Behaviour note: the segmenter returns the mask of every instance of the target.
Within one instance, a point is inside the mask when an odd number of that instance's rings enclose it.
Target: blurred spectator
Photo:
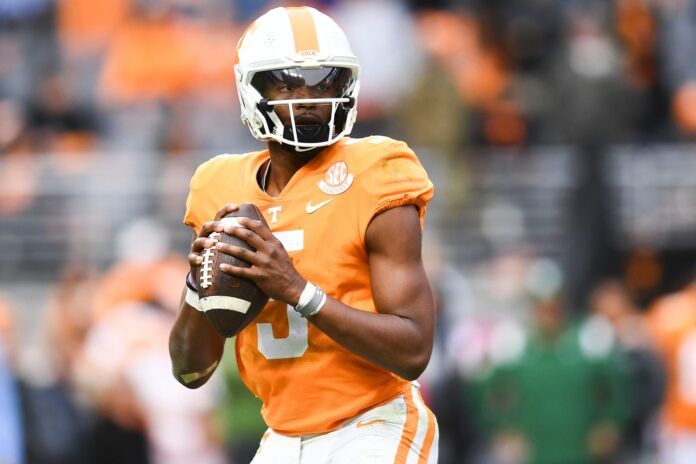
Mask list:
[[[538,301],[534,313],[534,329],[528,333],[510,326],[506,337],[497,337],[498,363],[482,385],[483,420],[487,425],[490,436],[490,458],[497,463],[585,463],[611,459],[618,446],[624,409],[625,387],[613,355],[613,338],[610,326],[601,320],[590,319],[577,327],[568,326],[560,300],[553,298]]]
[[[0,191],[1,195],[0,204],[0,217],[9,217],[20,214],[28,209],[36,199],[37,195],[38,179],[37,173],[29,156],[17,154],[16,155],[8,156],[2,161],[4,169],[0,173]]]
[[[426,403],[436,415],[439,426],[439,462],[443,464],[451,463],[468,462],[477,440],[473,412],[465,400],[469,392],[470,380],[458,367],[460,362],[456,357],[463,353],[456,353],[453,357],[448,345],[453,326],[466,316],[471,304],[469,290],[469,282],[457,268],[442,248],[442,240],[435,240],[432,235],[425,235],[423,246],[423,261],[435,295],[437,315],[435,333],[435,341],[429,365],[419,379]],[[461,341],[463,350],[471,346],[473,340],[465,335]]]
[[[0,217],[9,216],[19,213],[29,206],[35,198],[38,177],[30,156],[32,149],[27,127],[26,110],[18,102],[11,99],[0,99],[0,154],[3,167],[0,171]]]
[[[679,128],[684,132],[691,135],[696,134],[696,102],[696,78],[685,82],[674,94],[673,107],[674,115]]]
[[[255,455],[262,437],[267,427],[260,413],[262,402],[251,393],[241,379],[237,366],[233,340],[229,340],[225,349],[225,354],[221,363],[221,367],[225,380],[225,394],[218,407],[217,415],[222,426],[228,454],[233,464],[243,464],[251,461]]]
[[[111,462],[151,462],[155,464],[174,464],[195,461],[202,464],[219,464],[225,461],[214,419],[215,382],[192,393],[172,378],[168,349],[168,337],[179,303],[179,293],[172,291],[184,278],[189,267],[184,260],[170,253],[168,232],[152,219],[141,219],[124,228],[116,239],[118,261],[95,286],[90,326],[76,366],[78,386],[95,405],[100,415],[96,428],[94,441],[98,459],[107,459]]]
[[[658,31],[660,52],[661,70],[661,77],[672,99],[672,114],[676,121],[679,129],[690,136],[696,133],[696,118],[694,114],[693,103],[696,98],[694,94],[694,83],[696,79],[696,66],[692,57],[696,51],[696,6],[693,2],[685,1],[675,1],[654,2],[660,27]]]
[[[97,462],[114,463],[127,462],[137,464],[144,464],[152,462],[145,432],[146,421],[142,407],[137,401],[133,385],[129,382],[127,361],[137,362],[138,351],[152,347],[153,343],[149,338],[153,322],[150,318],[157,317],[154,312],[141,313],[149,308],[134,306],[124,306],[124,311],[120,313],[114,311],[106,317],[101,324],[93,325],[87,335],[83,349],[75,367],[75,377],[76,385],[96,410],[92,443],[94,447],[94,458]],[[139,327],[136,332],[131,327]]]
[[[189,268],[188,263],[170,250],[170,237],[167,231],[156,219],[142,218],[133,221],[122,229],[116,239],[116,263],[106,271],[97,286],[93,308],[93,318],[98,321],[112,310],[126,304],[139,302],[156,304],[170,313],[177,312],[180,294],[171,291],[185,276]]]
[[[25,108],[19,102],[9,98],[4,99],[0,98],[0,152],[4,155],[17,151],[21,151],[20,144],[20,140],[24,134],[26,126]]]
[[[93,450],[90,445],[91,433],[90,412],[79,404],[72,379],[72,370],[76,351],[82,348],[86,326],[79,316],[88,313],[93,284],[87,272],[74,269],[65,275],[59,283],[53,301],[40,324],[39,337],[42,345],[40,351],[36,351],[27,366],[22,392],[25,422],[26,454],[28,464],[88,464],[93,462]]]
[[[97,2],[89,0],[57,0],[58,33],[62,44],[64,53],[69,57],[99,53],[106,47],[119,27],[128,16],[131,6],[132,0],[101,0]]]
[[[43,382],[32,381],[23,385],[22,400],[24,415],[27,464],[89,464],[93,455],[91,429],[87,412],[77,405],[71,385],[66,383],[64,379],[48,379]]]
[[[151,450],[149,462],[157,464],[191,463],[220,464],[224,461],[213,419],[215,400],[213,385],[191,392],[177,383],[171,375],[167,341],[174,314],[163,308],[141,303],[133,303],[115,307],[90,330],[79,369],[82,384],[96,401],[100,411],[115,424],[126,430],[144,430]],[[99,456],[108,456],[115,462],[134,462],[126,459],[117,460],[114,456],[123,451],[108,445],[110,434],[104,433],[99,443]]]
[[[72,95],[66,81],[66,76],[59,74],[48,76],[40,83],[34,104],[30,106],[27,115],[31,140],[34,141],[32,150],[39,153],[65,153],[78,154],[94,150],[96,143],[98,124],[97,116],[87,109],[79,106]]]
[[[73,377],[76,364],[84,345],[85,340],[93,321],[93,302],[98,299],[96,292],[99,280],[96,271],[90,269],[87,264],[80,263],[72,265],[64,271],[55,288],[48,308],[44,317],[42,331],[49,348],[50,365],[54,366],[55,375],[59,380],[70,384],[74,381]]]
[[[136,15],[126,23],[118,31],[109,50],[102,78],[102,94],[107,102],[120,105],[136,102],[141,99],[156,100],[166,100],[175,98],[191,88],[197,68],[195,64],[197,47],[193,43],[195,31],[190,28],[188,24],[175,20],[174,14],[166,2],[146,1],[141,0],[136,7]],[[168,53],[161,53],[164,48]]]
[[[103,106],[109,110],[108,133],[109,146],[113,148],[144,149],[162,149],[168,151],[188,151],[197,146],[206,146],[205,135],[211,135],[211,131],[196,125],[202,117],[195,111],[202,111],[192,103],[202,97],[201,107],[220,112],[219,105],[224,107],[222,115],[236,109],[233,90],[234,80],[232,73],[235,47],[238,31],[213,10],[208,17],[205,4],[179,0],[138,0],[134,6],[134,14],[118,30],[108,50],[100,80],[100,93]],[[212,129],[227,133],[222,121],[212,125]]]
[[[338,3],[331,14],[345,32],[351,44],[353,51],[360,59],[361,73],[361,84],[358,106],[360,121],[356,127],[365,135],[383,132],[386,120],[423,72],[422,48],[417,38],[414,20],[402,3],[396,0],[352,0]]]
[[[0,24],[4,21],[17,20],[23,19],[44,11],[48,8],[52,0],[0,0]]]
[[[649,456],[654,454],[656,444],[654,438],[656,414],[662,402],[665,388],[665,375],[663,366],[654,349],[646,321],[635,305],[626,287],[618,281],[604,281],[593,290],[590,300],[590,312],[605,319],[612,325],[616,338],[619,361],[628,378],[631,392],[623,443],[622,458],[626,463],[637,462],[643,456]]]
[[[450,115],[430,122],[443,125],[442,129],[447,130],[450,124],[460,120],[462,116],[452,105],[456,103],[463,106],[462,111],[472,110],[485,121],[481,125],[484,129],[472,127],[472,114],[465,121],[470,123],[463,128],[464,134],[451,134],[450,138],[459,135],[459,142],[480,142],[484,140],[493,144],[522,143],[526,136],[526,130],[520,120],[515,104],[510,102],[505,103],[505,90],[509,82],[509,75],[496,51],[483,35],[482,26],[473,16],[444,10],[422,12],[418,17],[419,37],[425,49],[436,63],[449,75],[456,89],[456,93],[452,93],[445,107],[423,107],[413,108],[411,117],[430,118],[432,114],[436,116],[445,108],[451,108]],[[428,93],[436,93],[436,87],[429,89]],[[437,134],[435,144],[441,136]],[[501,112],[495,113],[498,108]]]
[[[678,292],[659,299],[650,310],[649,317],[650,326],[656,344],[667,368],[667,395],[662,412],[659,463],[664,464],[682,464],[691,463],[696,455],[696,279]]]
[[[16,346],[15,331],[12,313],[13,309],[3,297],[0,301],[0,438],[0,462],[10,464],[24,464],[24,448],[23,421],[18,382],[15,376],[14,358]]]

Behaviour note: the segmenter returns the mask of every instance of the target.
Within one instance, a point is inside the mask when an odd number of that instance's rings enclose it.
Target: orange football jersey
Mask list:
[[[671,429],[696,431],[696,288],[690,287],[676,294],[665,297],[659,300],[651,311],[648,319],[653,336],[666,364],[667,374],[667,389],[663,413],[663,418]]]
[[[184,222],[197,232],[203,223],[213,219],[218,209],[228,203],[253,203],[260,209],[274,234],[284,245],[297,269],[304,278],[317,284],[330,296],[360,310],[376,312],[372,296],[364,235],[371,220],[376,214],[393,207],[410,204],[418,206],[422,222],[426,206],[433,194],[433,186],[415,155],[405,144],[385,137],[375,136],[362,139],[346,138],[327,148],[295,173],[278,197],[271,197],[258,186],[257,173],[269,156],[268,150],[241,155],[220,155],[201,165],[192,178]],[[406,391],[409,382],[345,349],[297,314],[292,308],[281,302],[271,301],[254,322],[236,337],[236,354],[241,375],[248,388],[263,401],[262,413],[269,427],[280,433],[291,435],[322,433],[338,428],[342,423],[368,409],[384,403]]]

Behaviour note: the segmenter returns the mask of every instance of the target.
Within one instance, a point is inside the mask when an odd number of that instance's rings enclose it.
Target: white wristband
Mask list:
[[[317,286],[312,283],[307,281],[306,285],[301,294],[298,303],[295,307],[295,309],[302,308],[309,304],[317,289]]]
[[[323,290],[314,284],[308,281],[300,296],[298,303],[294,308],[302,317],[309,317],[315,315],[321,310],[326,302],[327,297]]]
[[[327,297],[325,293],[320,289],[319,290],[321,293],[321,297],[319,301],[319,304],[314,307],[314,309],[309,312],[308,311],[304,317],[308,317],[313,316],[319,312],[323,307],[327,301]]]
[[[187,286],[186,296],[185,297],[185,301],[188,305],[197,310],[203,312],[203,310],[200,304],[200,299],[198,293],[193,290]]]

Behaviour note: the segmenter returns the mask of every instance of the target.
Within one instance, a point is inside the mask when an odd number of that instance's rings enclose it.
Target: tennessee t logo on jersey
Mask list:
[[[355,177],[348,171],[348,165],[343,161],[339,161],[330,166],[325,173],[323,179],[318,184],[319,187],[324,193],[332,195],[337,195],[346,191],[351,185]]]
[[[271,219],[270,223],[272,224],[278,222],[278,214],[282,211],[282,207],[280,206],[275,206],[268,209],[267,212],[271,215]]]

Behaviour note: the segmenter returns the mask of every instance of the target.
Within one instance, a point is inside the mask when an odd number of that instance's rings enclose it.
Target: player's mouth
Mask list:
[[[304,113],[300,115],[294,117],[296,125],[311,125],[322,124],[322,120],[317,115],[310,113]]]

